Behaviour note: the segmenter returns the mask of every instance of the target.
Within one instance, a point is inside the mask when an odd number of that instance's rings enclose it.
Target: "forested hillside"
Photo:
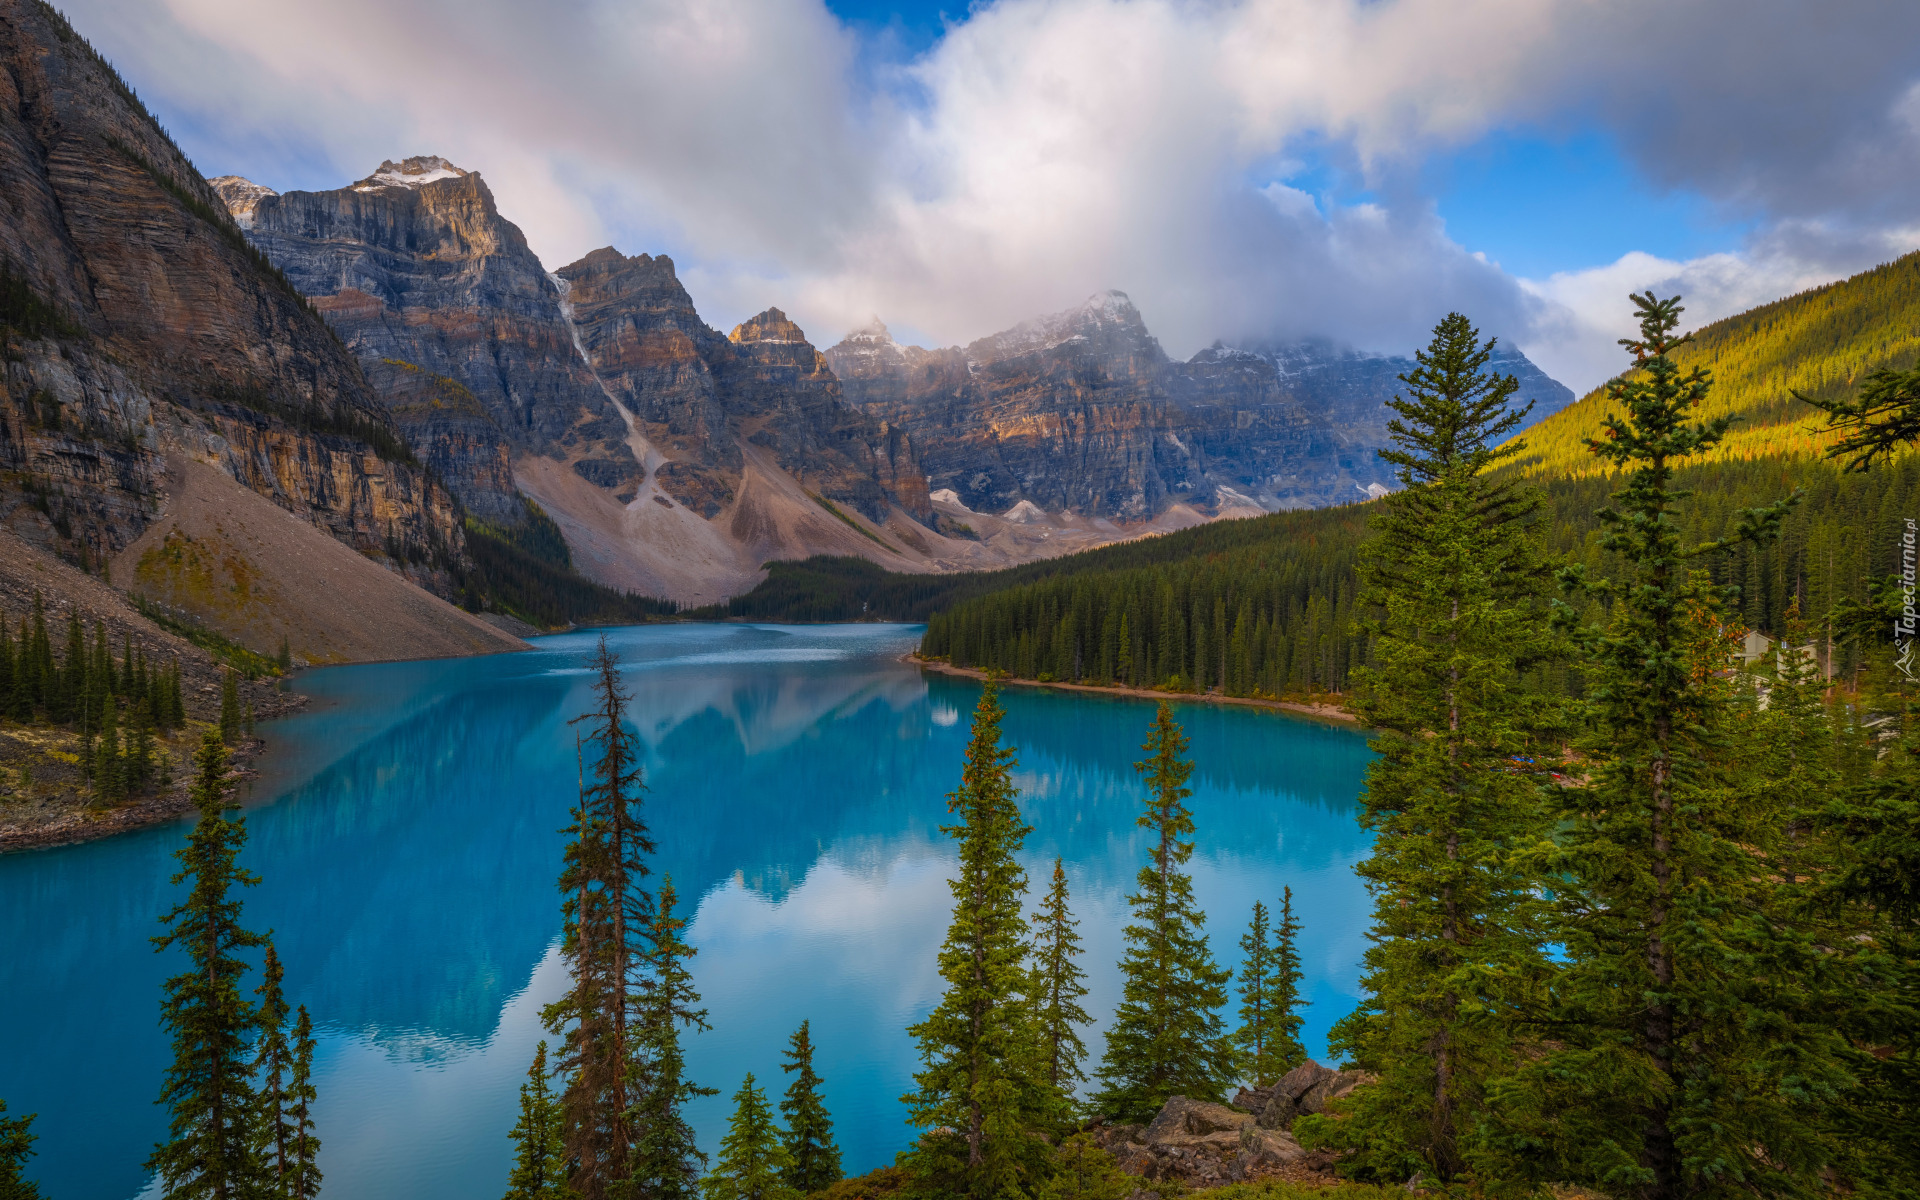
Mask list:
[[[1212,552],[1186,546],[1151,564],[1102,561],[1111,550],[1085,555],[1077,568],[956,602],[931,616],[922,651],[960,665],[1000,669],[1019,677],[1194,688],[1199,680],[1234,695],[1343,690],[1361,648],[1351,632],[1355,552],[1375,503],[1209,526],[1219,539],[1231,529],[1241,538]],[[1825,461],[1807,459],[1708,463],[1680,472],[1680,485],[1699,491],[1682,528],[1689,541],[1707,540],[1732,528],[1738,512],[1802,488],[1807,498],[1787,519],[1777,543],[1743,547],[1708,567],[1716,581],[1741,585],[1742,617],[1749,626],[1777,633],[1796,596],[1804,613],[1825,613],[1836,599],[1864,599],[1867,577],[1893,571],[1900,522],[1920,504],[1920,461],[1910,458],[1868,475],[1845,475]],[[1544,483],[1543,534],[1548,549],[1604,577],[1610,566],[1596,542],[1597,512],[1612,486],[1607,477],[1591,475]],[[1856,668],[1858,649],[1842,645],[1834,651],[1834,668],[1843,674]],[[1184,534],[1153,540],[1171,552]]]
[[[1835,439],[1824,431],[1824,414],[1794,399],[1793,391],[1824,399],[1848,394],[1868,373],[1881,367],[1909,368],[1920,358],[1920,252],[1847,279],[1795,295],[1704,327],[1672,356],[1682,371],[1701,366],[1712,372],[1714,384],[1698,415],[1703,420],[1725,415],[1738,418],[1725,440],[1711,455],[1716,461],[1819,457]],[[1529,450],[1516,461],[1520,468],[1539,477],[1600,474],[1605,466],[1586,449],[1585,438],[1598,436],[1609,406],[1603,387],[1524,433]]]
[[[1255,695],[1344,690],[1362,647],[1351,634],[1355,551],[1372,504],[1229,523],[1160,539],[1130,562],[1102,551],[1059,562],[1043,574],[1004,580],[984,594],[955,590],[932,602],[924,653],[1025,678],[1098,681]],[[1867,475],[1845,474],[1826,459],[1825,415],[1791,395],[1843,396],[1872,369],[1910,366],[1920,354],[1920,254],[1709,326],[1674,355],[1684,369],[1705,366],[1714,378],[1700,415],[1738,418],[1722,447],[1680,471],[1678,483],[1700,494],[1686,510],[1684,536],[1697,542],[1730,532],[1739,512],[1800,490],[1805,494],[1775,543],[1744,546],[1707,566],[1716,581],[1740,586],[1739,615],[1747,625],[1777,636],[1795,599],[1805,614],[1824,615],[1838,599],[1864,600],[1868,578],[1894,571],[1900,522],[1919,509],[1920,464],[1908,457]],[[1524,435],[1526,450],[1505,468],[1526,474],[1544,492],[1541,535],[1548,550],[1605,577],[1612,565],[1597,543],[1598,517],[1618,479],[1585,447],[1609,408],[1605,393],[1594,393]],[[1831,668],[1842,675],[1858,668],[1858,648],[1839,644],[1832,649]]]

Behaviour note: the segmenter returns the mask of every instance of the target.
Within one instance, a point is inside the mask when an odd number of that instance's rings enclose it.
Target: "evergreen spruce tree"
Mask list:
[[[603,637],[589,663],[595,674],[595,710],[576,720],[589,723],[582,751],[591,756],[591,777],[575,806],[559,882],[565,919],[562,952],[572,978],[569,992],[542,1012],[548,1029],[561,1040],[556,1067],[566,1081],[561,1100],[569,1169],[567,1184],[583,1200],[603,1200],[620,1194],[634,1176],[635,1100],[630,1088],[637,1046],[629,1027],[641,1002],[641,982],[650,900],[642,885],[647,871],[641,857],[654,851],[641,815],[643,786],[634,737],[625,724],[630,697],[619,680],[618,661]]]
[[[1135,920],[1125,928],[1127,950],[1122,962],[1123,992],[1098,1073],[1102,1087],[1089,1103],[1093,1110],[1115,1121],[1145,1123],[1174,1095],[1221,1104],[1236,1073],[1233,1053],[1217,1010],[1226,1002],[1230,973],[1216,966],[1204,933],[1204,914],[1195,907],[1190,878],[1183,868],[1193,852],[1193,820],[1185,802],[1193,764],[1183,757],[1188,743],[1167,704],[1161,703],[1144,749],[1148,757],[1135,765],[1149,788],[1146,810],[1137,823],[1153,832],[1148,861],[1137,877],[1138,892],[1128,897]]]
[[[236,743],[240,733],[241,713],[238,695],[238,678],[236,672],[229,668],[222,671],[221,698],[218,724],[221,738],[229,745]]]
[[[118,729],[116,708],[109,698],[106,705],[104,722],[94,753],[93,781],[96,799],[103,804],[116,803],[126,797],[127,789]]]
[[[756,1087],[752,1073],[748,1073],[735,1097],[735,1109],[712,1171],[700,1183],[703,1200],[800,1200],[802,1194],[786,1181],[794,1167],[773,1118],[764,1090]]]
[[[255,1152],[268,1185],[270,1196],[285,1197],[293,1174],[293,1144],[298,1135],[288,1114],[293,1055],[287,1026],[289,1014],[283,991],[284,969],[270,940],[266,945],[256,1011],[259,1031],[255,1045],[253,1070],[258,1082],[257,1101],[258,1105]]]
[[[1589,683],[1588,785],[1559,791],[1560,851],[1550,859],[1556,928],[1568,962],[1554,989],[1550,1049],[1516,1076],[1509,1105],[1516,1163],[1548,1177],[1648,1199],[1816,1192],[1831,1153],[1810,1113],[1830,1103],[1845,1082],[1832,1023],[1792,997],[1814,962],[1807,939],[1766,902],[1773,884],[1761,863],[1781,848],[1777,813],[1746,813],[1735,801],[1726,605],[1732,592],[1688,565],[1743,540],[1765,538],[1784,516],[1786,502],[1742,514],[1738,534],[1691,547],[1682,544],[1675,518],[1687,496],[1671,483],[1677,461],[1709,450],[1722,439],[1728,419],[1688,423],[1711,383],[1704,369],[1682,372],[1673,360],[1680,305],[1648,295],[1637,297],[1641,337],[1626,343],[1636,370],[1609,385],[1608,398],[1623,409],[1589,445],[1626,477],[1603,520],[1603,548],[1618,556],[1625,570],[1610,593],[1571,567],[1563,577],[1571,592],[1612,596],[1607,624],[1574,630]]]
[[[26,1160],[34,1155],[33,1143],[37,1137],[29,1131],[36,1114],[30,1114],[17,1118],[6,1118],[6,1102],[0,1099],[0,1200],[40,1200],[41,1194],[35,1184],[27,1180],[24,1175]]]
[[[566,1162],[563,1126],[558,1101],[550,1086],[546,1042],[539,1043],[525,1083],[520,1088],[520,1115],[510,1135],[515,1148],[515,1161],[504,1200],[566,1200],[571,1194],[565,1186]]]
[[[142,793],[155,779],[155,751],[153,737],[153,725],[148,700],[142,699],[135,704],[130,714],[128,739],[124,757],[123,780],[128,793]]]
[[[1075,1085],[1086,1078],[1080,1066],[1087,1052],[1076,1028],[1089,1024],[1091,1019],[1079,1003],[1088,991],[1084,983],[1085,973],[1073,960],[1082,953],[1077,925],[1069,910],[1068,882],[1061,859],[1056,857],[1050,887],[1033,922],[1032,945],[1034,1007],[1047,1080],[1057,1093],[1064,1109],[1071,1110]]]
[[[232,890],[258,883],[257,877],[237,866],[236,858],[247,837],[244,820],[227,818],[226,749],[216,734],[209,732],[197,755],[192,797],[200,817],[177,856],[182,867],[170,882],[190,884],[188,895],[161,919],[169,931],[152,939],[158,951],[178,948],[188,956],[188,968],[165,981],[161,1024],[171,1033],[174,1058],[167,1070],[159,1101],[170,1109],[169,1140],[157,1146],[146,1165],[157,1174],[167,1200],[246,1200],[261,1184],[260,1165],[254,1151],[255,1099],[247,1047],[258,1021],[240,986],[246,966],[238,954],[262,945],[264,938],[241,927],[241,903]]]
[[[1364,800],[1363,824],[1377,833],[1372,855],[1357,868],[1375,899],[1362,1006],[1334,1028],[1332,1047],[1379,1077],[1335,1130],[1309,1119],[1299,1129],[1309,1144],[1324,1136],[1352,1150],[1348,1170],[1397,1183],[1418,1171],[1447,1184],[1467,1172],[1489,1085],[1513,1065],[1527,1034],[1517,1022],[1521,1005],[1549,974],[1534,877],[1522,863],[1548,831],[1537,777],[1515,767],[1515,759],[1556,751],[1554,710],[1522,689],[1519,674],[1547,654],[1547,571],[1532,527],[1540,499],[1519,483],[1492,473],[1526,444],[1506,438],[1529,410],[1509,406],[1517,381],[1486,370],[1495,347],[1456,312],[1441,320],[1391,408],[1389,461],[1404,488],[1387,499],[1362,558],[1363,600],[1372,605],[1373,664],[1358,676],[1357,709],[1377,731]]]
[[[948,796],[948,811],[959,819],[941,828],[958,843],[959,872],[950,885],[955,903],[938,965],[947,989],[934,1010],[908,1030],[917,1043],[922,1068],[915,1074],[916,1090],[903,1098],[909,1109],[909,1123],[926,1131],[901,1158],[917,1194],[977,1198],[1030,1195],[1047,1170],[1046,1144],[1034,1134],[1053,1128],[1061,1118],[1054,1090],[1046,1079],[1027,991],[1029,985],[1022,905],[1027,877],[1014,858],[1030,829],[1019,812],[1010,775],[1015,753],[1000,746],[1002,710],[997,685],[988,682],[976,709],[960,787]]]
[[[831,1120],[820,1094],[821,1079],[813,1069],[813,1051],[809,1022],[804,1021],[792,1036],[781,1070],[795,1075],[778,1107],[788,1126],[784,1141],[790,1164],[782,1179],[793,1190],[803,1195],[820,1191],[843,1178],[840,1153],[833,1137]]]
[[[1269,914],[1264,904],[1256,900],[1247,934],[1240,939],[1243,957],[1239,978],[1240,1026],[1232,1036],[1242,1075],[1256,1087],[1269,1086],[1308,1058],[1298,1036],[1303,1019],[1296,1010],[1307,1002],[1299,997],[1299,983],[1302,976],[1295,940],[1300,926],[1291,908],[1291,888],[1284,889],[1280,924],[1276,929],[1269,925]]]
[[[320,1142],[315,1133],[311,1107],[318,1095],[312,1081],[312,1064],[315,1045],[311,1019],[305,1006],[301,1004],[296,1011],[292,1068],[287,1093],[287,1113],[293,1133],[291,1157],[292,1168],[285,1191],[288,1200],[312,1200],[319,1195],[322,1175],[316,1163]]]
[[[292,657],[290,649],[290,642],[284,634],[276,656],[276,664],[283,674],[292,670]]]
[[[627,1076],[633,1106],[628,1115],[636,1131],[630,1179],[619,1194],[655,1200],[690,1200],[698,1194],[701,1172],[707,1161],[684,1114],[684,1105],[694,1098],[719,1094],[687,1079],[680,1030],[710,1028],[685,962],[697,952],[683,940],[684,922],[673,914],[678,899],[670,876],[664,876],[650,922],[644,927],[647,971],[634,1032],[634,1057]]]

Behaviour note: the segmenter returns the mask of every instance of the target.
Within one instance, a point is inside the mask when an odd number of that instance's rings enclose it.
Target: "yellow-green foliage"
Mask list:
[[[1699,365],[1712,371],[1713,387],[1699,414],[1702,419],[1732,414],[1739,419],[1711,460],[1751,460],[1778,456],[1801,458],[1820,456],[1836,439],[1824,431],[1826,415],[1792,398],[1792,391],[1823,397],[1846,394],[1873,370],[1883,367],[1908,368],[1920,357],[1920,252],[1840,282],[1804,292],[1707,326],[1673,356],[1683,371]],[[1584,439],[1599,436],[1610,404],[1602,387],[1522,434],[1530,448],[1514,462],[1529,474],[1568,477],[1603,473],[1605,464],[1587,450]]]

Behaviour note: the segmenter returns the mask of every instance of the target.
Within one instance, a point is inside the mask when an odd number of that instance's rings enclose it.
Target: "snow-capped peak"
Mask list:
[[[1117,289],[1110,289],[1091,296],[1082,307],[1082,311],[1090,314],[1101,320],[1130,323],[1139,320],[1139,313],[1127,294]]]
[[[385,187],[401,187],[416,188],[427,183],[467,176],[469,172],[455,166],[443,157],[431,155],[409,157],[396,164],[391,160],[385,160],[373,174],[353,185],[355,191],[366,192]]]
[[[238,225],[243,229],[251,228],[256,207],[261,199],[279,195],[276,191],[239,176],[228,175],[208,179],[209,183],[225,204]]]

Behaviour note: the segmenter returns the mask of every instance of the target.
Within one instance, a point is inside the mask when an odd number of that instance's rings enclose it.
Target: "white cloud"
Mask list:
[[[1629,295],[1648,291],[1685,298],[1682,330],[1693,329],[1891,259],[1920,247],[1920,229],[1896,228],[1865,237],[1851,237],[1800,223],[1785,223],[1737,254],[1719,253],[1677,262],[1634,251],[1605,266],[1555,274],[1544,280],[1521,280],[1524,290],[1542,302],[1533,326],[1517,341],[1524,352],[1550,374],[1582,393],[1625,369],[1629,360],[1617,341],[1638,332]]]
[[[550,266],[602,244],[673,253],[709,321],[722,327],[777,302],[822,342],[876,313],[945,342],[964,341],[1112,285],[1131,293],[1171,352],[1187,353],[1218,335],[1324,333],[1378,348],[1406,349],[1450,308],[1546,354],[1576,387],[1602,377],[1627,286],[1677,286],[1697,293],[1696,314],[1760,299],[1885,258],[1890,231],[1920,226],[1920,160],[1911,132],[1920,109],[1920,8],[1857,0],[1709,0],[1682,7],[1646,0],[1003,0],[978,6],[916,62],[870,71],[853,36],[816,0],[579,0],[334,0],[322,21],[297,0],[71,0],[73,19],[182,125],[203,168],[251,175],[272,186],[343,184],[390,156],[437,152],[480,172]],[[1520,282],[1450,239],[1414,182],[1420,160],[1498,129],[1569,127],[1598,122],[1657,185],[1692,189],[1760,231],[1744,254],[1665,264],[1642,256],[1538,282]],[[1372,179],[1377,201],[1347,206],[1290,186],[1291,159],[1309,145]]]

